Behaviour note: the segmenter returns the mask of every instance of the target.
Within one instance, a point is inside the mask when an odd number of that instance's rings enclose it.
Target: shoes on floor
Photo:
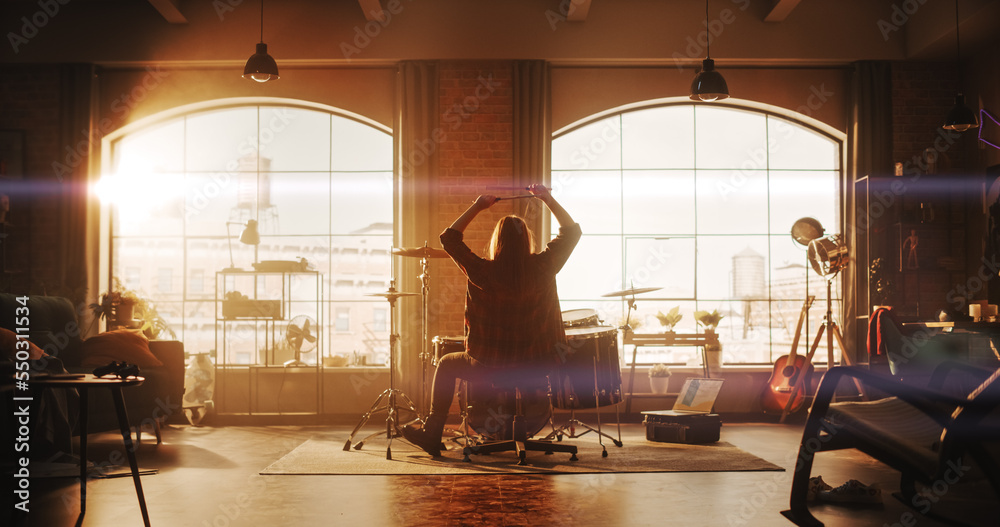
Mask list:
[[[834,488],[822,480],[822,476],[817,476],[809,479],[807,494],[807,501],[814,501],[818,498],[818,494],[822,491],[829,491]]]
[[[855,504],[882,504],[881,489],[875,486],[868,486],[855,479],[851,479],[839,487],[827,490],[820,490],[817,494],[819,501],[834,503]]]
[[[434,457],[441,457],[441,438],[433,438],[423,429],[410,426],[406,426],[402,428],[402,435],[408,441]]]

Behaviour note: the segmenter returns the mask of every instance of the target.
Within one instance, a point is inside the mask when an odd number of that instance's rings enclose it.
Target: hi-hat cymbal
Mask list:
[[[623,297],[655,291],[662,289],[662,287],[658,287],[636,288],[633,287],[625,290],[617,291],[600,295],[603,297]]]
[[[366,296],[374,296],[381,297],[389,299],[394,299],[399,297],[408,296],[419,296],[419,293],[406,292],[394,291],[385,291],[387,292],[374,293],[363,295]]]
[[[392,254],[406,257],[427,258],[446,258],[450,255],[442,249],[438,249],[424,246],[426,247],[404,248],[400,248],[392,250]]]

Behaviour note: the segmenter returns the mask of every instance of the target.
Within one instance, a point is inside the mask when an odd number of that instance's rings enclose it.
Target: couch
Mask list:
[[[181,403],[184,389],[185,362],[183,345],[180,341],[162,340],[149,340],[148,345],[150,351],[163,365],[142,367],[140,373],[146,380],[141,386],[122,390],[131,426],[159,434],[159,421],[183,421]],[[95,345],[84,345],[81,333],[86,329],[79,326],[76,307],[66,298],[47,296],[29,296],[27,300],[29,340],[58,361],[43,358],[35,362],[38,368],[51,368],[54,362],[61,362],[67,371],[73,373],[91,373],[96,366],[88,363],[84,354]],[[118,423],[110,392],[98,389],[89,396],[88,433],[117,429]],[[0,327],[15,331],[15,309],[21,305],[14,294],[1,293],[0,298]],[[76,399],[70,401],[70,415],[77,415]],[[74,423],[74,434],[80,434]],[[7,354],[3,354],[4,360],[8,360]]]

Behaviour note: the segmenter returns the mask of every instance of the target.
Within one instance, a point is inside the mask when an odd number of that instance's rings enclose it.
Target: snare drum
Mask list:
[[[462,352],[466,350],[466,341],[464,337],[435,336],[432,340],[434,348],[434,355],[432,358],[432,363],[435,367],[439,361],[445,354],[455,352]]]
[[[592,309],[576,309],[562,312],[563,325],[565,328],[586,327],[593,327],[601,325],[596,310]]]
[[[615,404],[621,401],[621,374],[617,342],[617,329],[611,326],[566,328],[567,346],[560,351],[560,363],[550,376],[552,387],[552,402],[555,407],[563,409],[591,408]]]

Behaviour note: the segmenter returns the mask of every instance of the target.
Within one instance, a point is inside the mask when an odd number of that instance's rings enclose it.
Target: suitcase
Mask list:
[[[722,423],[718,414],[692,414],[680,413],[670,410],[662,411],[643,411],[644,417],[643,423],[646,429],[646,439],[650,441],[694,444],[715,442],[719,441]]]

